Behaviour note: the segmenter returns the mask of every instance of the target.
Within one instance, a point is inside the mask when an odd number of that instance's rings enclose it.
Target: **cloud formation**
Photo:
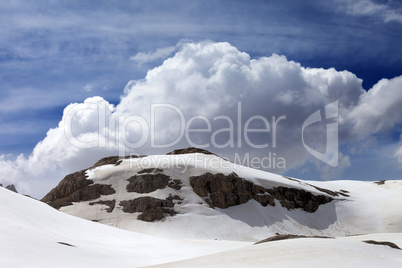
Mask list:
[[[400,137],[400,145],[395,151],[394,155],[397,159],[400,166],[402,166],[402,134]]]
[[[276,54],[255,59],[228,43],[201,42],[197,43],[181,43],[177,53],[164,61],[161,65],[149,71],[144,79],[129,81],[120,102],[116,107],[100,97],[87,98],[83,103],[72,103],[64,109],[63,117],[56,128],[49,130],[45,138],[37,144],[29,156],[20,155],[16,160],[7,160],[5,156],[0,157],[1,176],[0,180],[4,183],[20,184],[38,196],[45,194],[50,189],[39,190],[35,183],[39,181],[54,185],[67,173],[88,167],[101,157],[116,154],[145,153],[164,152],[191,145],[205,148],[234,160],[238,156],[242,161],[247,154],[260,159],[273,154],[286,160],[285,167],[271,166],[265,168],[270,171],[281,172],[316,161],[304,148],[301,137],[303,131],[308,145],[316,150],[325,152],[326,123],[312,125],[307,129],[302,129],[303,123],[311,114],[334,102],[338,102],[339,141],[341,145],[355,142],[389,129],[402,122],[402,118],[399,107],[402,107],[402,77],[381,80],[367,93],[362,87],[362,81],[352,73],[333,69],[305,68],[298,63]],[[347,152],[339,152],[339,168],[330,170],[326,165],[317,165],[325,178],[352,165]],[[161,50],[147,59],[158,57],[171,49]],[[261,132],[245,131],[246,129],[266,130]],[[400,159],[400,154],[396,153],[394,157]],[[187,130],[202,129],[196,132]]]
[[[384,4],[377,4],[370,0],[357,0],[359,1],[351,0],[337,0],[345,6],[341,7],[346,11],[347,14],[361,16],[374,16],[379,18],[386,23],[393,21],[397,22],[402,23],[402,10],[394,9],[390,5]]]
[[[163,59],[167,57],[173,53],[176,49],[178,47],[174,46],[169,46],[171,47],[159,48],[154,52],[150,52],[144,53],[145,52],[140,52],[130,58],[130,60],[132,60],[136,62],[141,65],[145,63],[152,62],[158,59]]]

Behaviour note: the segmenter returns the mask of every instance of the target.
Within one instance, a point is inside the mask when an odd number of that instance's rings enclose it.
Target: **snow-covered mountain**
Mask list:
[[[120,158],[112,157],[102,159],[91,168],[68,175],[60,184],[44,197],[43,201],[65,213],[126,230],[176,239],[218,239],[242,241],[256,241],[279,234],[313,235],[334,237],[383,232],[402,232],[402,226],[402,183],[398,181],[363,182],[359,181],[333,181],[329,182],[303,181],[236,165],[206,151],[193,148],[188,148],[165,155]]]
[[[115,157],[102,159],[92,168],[69,175],[43,199],[61,210],[59,211],[41,202],[0,187],[0,267],[127,267],[190,267],[308,267],[312,265],[330,267],[402,267],[402,250],[401,215],[401,183],[397,181],[363,182],[340,181],[336,182],[306,182],[234,165],[214,155],[186,150],[177,152],[193,152],[189,154],[120,159]],[[85,218],[91,221],[68,215],[62,211]],[[301,234],[317,236],[302,238]],[[262,243],[254,244],[258,239]]]

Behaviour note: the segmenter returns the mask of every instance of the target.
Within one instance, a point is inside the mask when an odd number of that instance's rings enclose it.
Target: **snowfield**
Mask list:
[[[359,237],[352,239],[332,239],[304,238],[271,242],[246,247],[215,254],[167,264],[152,266],[153,267],[259,267],[360,267],[402,267],[402,254],[401,250],[391,249],[386,246],[376,246],[361,242]],[[401,245],[402,234],[380,234],[376,238],[394,241],[399,241],[399,245]],[[365,238],[370,238],[370,236],[365,236]]]
[[[95,200],[75,202],[71,205],[62,207],[59,211],[42,202],[15,193],[0,187],[0,267],[222,267],[310,267],[315,265],[319,267],[355,267],[359,265],[366,267],[402,267],[402,250],[385,245],[368,244],[362,241],[391,242],[402,249],[402,183],[398,181],[373,182],[343,181],[320,182],[299,180],[235,165],[229,162],[216,166],[207,163],[225,161],[215,155],[195,154],[154,156],[124,160],[118,165],[104,165],[86,171],[88,178],[99,184],[110,185],[117,191],[113,194],[105,195]],[[280,186],[304,190],[314,194],[328,196],[330,191],[340,193],[330,202],[322,205],[313,213],[297,209],[288,210],[275,199],[275,206],[263,206],[255,200],[226,208],[212,208],[191,188],[189,177],[202,175],[207,172],[229,174],[234,172],[240,177],[268,189]],[[146,196],[163,199],[170,195],[178,195],[182,198],[181,202],[175,201],[174,208],[178,213],[158,221],[147,222],[136,219],[139,213],[125,213],[120,205],[120,201]],[[180,190],[167,187],[147,193],[127,192],[128,178],[147,168],[159,168],[163,174],[182,182]],[[331,238],[297,238],[253,244],[259,241],[278,234],[292,234],[312,236],[326,236]],[[108,206],[89,202],[116,200],[116,205],[112,212],[106,212]]]
[[[0,261],[1,267],[137,267],[181,260],[220,252],[250,245],[251,243],[227,241],[206,241],[174,240],[161,238],[122,230],[82,219],[62,213],[41,202],[12,192],[0,187],[0,209],[1,213],[0,224]]]

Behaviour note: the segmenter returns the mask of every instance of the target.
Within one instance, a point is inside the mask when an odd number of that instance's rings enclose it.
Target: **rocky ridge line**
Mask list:
[[[258,202],[263,206],[275,206],[275,199],[279,200],[280,204],[289,210],[298,208],[310,213],[314,212],[318,209],[320,205],[325,204],[334,200],[330,197],[325,195],[316,195],[301,189],[290,188],[281,186],[270,189],[265,188],[239,177],[235,172],[228,175],[207,173],[203,175],[190,177],[190,184],[193,188],[195,193],[204,199],[212,208],[216,207],[224,209],[233,206],[243,204],[252,199]]]

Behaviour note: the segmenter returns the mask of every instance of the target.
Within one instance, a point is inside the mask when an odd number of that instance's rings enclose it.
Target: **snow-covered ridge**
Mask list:
[[[152,264],[161,267],[265,267],[268,264],[277,267],[311,267],[312,263],[319,266],[332,267],[355,267],[359,265],[366,267],[402,267],[402,251],[385,245],[368,244],[363,242],[369,240],[394,244],[402,249],[402,233],[382,233],[338,238],[334,239],[304,238],[269,242],[256,245],[249,242],[205,240],[174,240],[127,231],[78,218],[62,213],[39,201],[12,192],[0,187],[0,259],[1,267],[9,268],[20,267],[123,267],[147,267]]]
[[[213,154],[193,152],[188,154],[147,156],[108,161],[80,173],[76,181],[85,184],[81,190],[74,190],[60,207],[62,212],[127,230],[173,238],[220,239],[244,241],[257,241],[278,234],[288,234],[334,236],[343,236],[379,232],[400,232],[402,228],[402,214],[398,206],[402,203],[402,184],[398,181],[387,181],[383,183],[349,181],[319,182],[297,180],[233,164]],[[56,201],[47,199],[49,205]]]

